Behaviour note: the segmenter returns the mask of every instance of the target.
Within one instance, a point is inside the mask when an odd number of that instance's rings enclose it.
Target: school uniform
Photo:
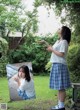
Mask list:
[[[61,40],[59,41],[60,40],[56,41],[57,42],[53,45],[53,49],[57,51],[65,53],[64,54],[64,56],[62,57],[55,54],[54,53],[53,51],[51,55],[50,61],[52,64],[52,68],[50,74],[50,88],[53,89],[60,90],[69,88],[71,85],[70,80],[69,73],[66,61],[66,58],[68,50],[68,42],[65,40]]]
[[[20,83],[21,83],[18,89],[17,88],[18,94],[19,96],[24,99],[24,100],[29,99],[35,98],[35,92],[34,87],[34,83],[32,79],[28,82],[28,81],[24,79],[20,79]]]

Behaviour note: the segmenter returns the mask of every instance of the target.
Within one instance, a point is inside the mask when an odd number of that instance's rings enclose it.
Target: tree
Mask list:
[[[75,35],[77,39],[74,39],[78,41],[80,36],[79,32],[80,34],[80,3],[79,2],[77,3],[71,3],[65,2],[61,2],[61,0],[44,0],[43,3],[44,4],[48,3],[46,4],[50,7],[48,8],[53,8],[53,9],[58,16],[61,17],[61,21],[63,24],[67,24],[66,23],[67,20],[68,24],[73,30],[75,34],[73,35]],[[61,16],[63,10],[65,10],[65,14],[66,12],[65,17]]]
[[[20,12],[18,11],[21,7],[21,5],[20,0],[16,0],[18,1],[14,0],[15,1],[10,0],[1,0],[0,3],[0,15],[1,13],[0,18],[0,26],[1,36],[3,37],[8,36],[9,32],[13,30],[14,30],[14,29],[19,27],[19,22],[18,24],[19,16]],[[6,31],[7,30],[7,32],[5,32],[5,35],[3,35],[3,32]]]
[[[31,30],[34,34],[37,30],[37,15],[36,17],[37,13],[37,8],[38,7],[34,8],[33,12],[27,11],[24,10],[26,9],[22,6],[21,1],[22,0],[16,0],[18,1],[14,0],[15,1],[9,0],[1,0],[0,3],[1,3],[0,6],[0,14],[1,12],[0,21],[0,26],[1,36],[6,38],[7,36],[7,39],[10,32],[18,31],[22,33],[22,37],[27,36],[29,32],[30,34]],[[4,31],[6,33],[5,31],[7,30],[7,34],[4,34],[3,36]]]

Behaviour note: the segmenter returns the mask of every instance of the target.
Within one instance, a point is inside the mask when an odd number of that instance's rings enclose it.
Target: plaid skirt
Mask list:
[[[36,96],[35,95],[31,97],[28,97],[25,91],[21,91],[20,89],[17,89],[18,94],[21,98],[25,100],[30,99],[36,98]]]
[[[68,68],[67,65],[62,64],[58,63],[53,63],[50,75],[50,88],[52,89],[61,90],[66,89],[70,87],[71,87],[70,79],[69,74]]]

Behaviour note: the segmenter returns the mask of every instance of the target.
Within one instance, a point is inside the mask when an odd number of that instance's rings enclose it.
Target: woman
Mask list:
[[[50,109],[55,110],[65,110],[65,108],[64,104],[66,96],[66,92],[65,90],[71,86],[70,81],[68,69],[66,61],[67,51],[68,53],[68,48],[71,38],[71,32],[69,28],[65,26],[63,26],[58,32],[59,40],[56,41],[56,42],[53,46],[49,45],[46,41],[42,40],[43,41],[39,41],[39,43],[45,43],[47,47],[47,51],[52,52],[50,60],[51,63],[52,61],[52,67],[50,75],[50,88],[53,89],[58,90],[58,104]]]
[[[27,99],[35,98],[35,94],[34,85],[33,79],[31,78],[28,66],[22,65],[24,66],[21,66],[18,70],[18,77],[16,77],[13,79],[17,82],[18,86],[18,90],[17,88],[18,94],[21,98],[22,98],[26,100]]]
[[[55,44],[52,46],[49,45],[47,48],[47,51],[52,52],[50,61],[52,62],[52,69],[50,75],[50,87],[51,89],[55,89],[58,90],[58,104],[50,109],[55,110],[65,110],[65,108],[64,104],[66,96],[66,92],[65,90],[71,86],[70,81],[69,74],[66,61],[67,51],[68,53],[68,48],[71,38],[71,32],[69,28],[65,26],[63,26],[58,32],[59,40],[57,40]]]

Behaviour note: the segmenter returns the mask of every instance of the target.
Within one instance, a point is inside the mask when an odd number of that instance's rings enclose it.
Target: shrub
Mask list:
[[[8,48],[8,44],[6,40],[0,37],[0,52],[2,55],[0,59],[0,76],[4,76],[6,73],[6,67],[5,69],[7,62],[8,64],[7,54]]]
[[[45,68],[48,72],[50,72],[52,65],[53,64],[49,61],[46,65]]]
[[[67,58],[69,69],[71,73],[71,77],[72,81],[77,82],[79,82],[80,80],[80,44],[78,44],[74,45],[76,44],[70,46]]]
[[[10,62],[13,63],[26,62],[30,62],[28,61],[32,62],[33,67],[33,71],[37,73],[40,73],[47,72],[45,68],[45,66],[49,60],[50,56],[51,53],[47,52],[46,49],[45,45],[43,45],[45,44],[41,45],[35,41],[39,40],[44,38],[41,38],[40,36],[40,38],[36,36],[36,37],[31,36],[27,38],[26,37],[26,42],[22,45],[21,45],[19,49],[11,51],[10,50],[9,56]],[[45,37],[44,40],[48,41],[50,44],[53,44],[56,38],[57,38],[56,35],[53,39],[53,37]]]

